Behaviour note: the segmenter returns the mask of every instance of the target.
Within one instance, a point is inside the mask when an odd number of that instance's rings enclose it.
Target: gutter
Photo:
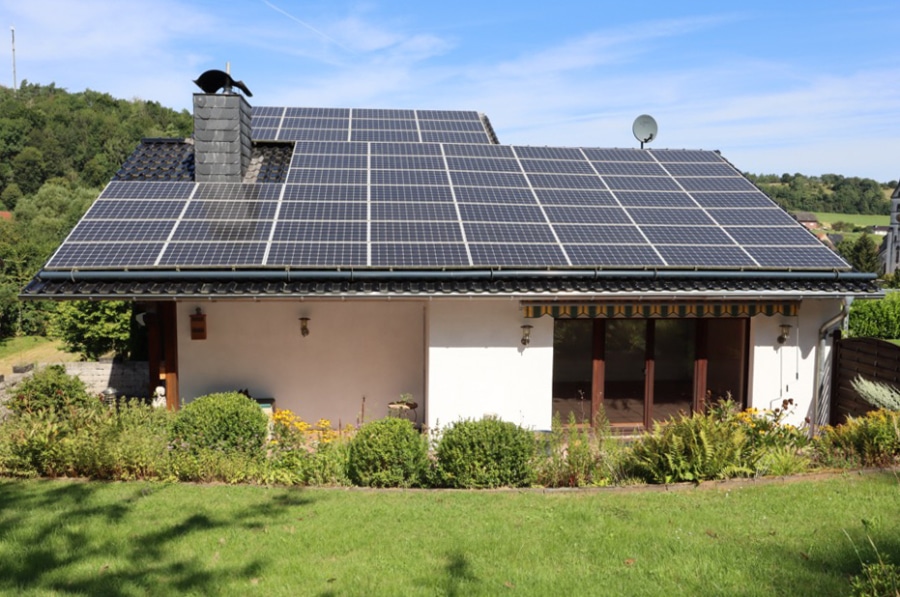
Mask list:
[[[577,278],[586,279],[623,278],[656,280],[675,279],[737,279],[760,280],[783,279],[787,280],[856,281],[871,281],[877,278],[876,274],[848,271],[778,271],[650,270],[414,270],[410,271],[382,270],[272,270],[152,270],[120,271],[100,270],[40,271],[35,278],[40,280],[53,281],[117,281],[176,280],[291,281],[319,280],[360,281],[483,279],[492,280],[533,278]]]

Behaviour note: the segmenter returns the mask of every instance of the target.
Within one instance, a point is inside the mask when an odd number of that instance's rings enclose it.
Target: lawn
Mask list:
[[[872,226],[881,225],[886,226],[890,224],[890,215],[873,215],[847,214],[823,212],[814,212],[819,222],[826,222],[833,225],[836,222],[840,221],[849,223],[858,226]]]
[[[12,337],[0,339],[0,375],[10,375],[14,366],[35,363],[49,363],[73,361],[79,358],[77,354],[70,353],[63,351],[61,341],[35,336],[24,336],[20,337]]]
[[[872,558],[866,529],[883,556],[900,562],[900,480],[894,472],[877,472],[793,481],[714,483],[693,487],[572,491],[381,491],[334,489],[270,489],[248,486],[52,481],[0,481],[0,593],[35,595],[627,595],[848,595],[848,577],[860,570],[860,557]]]

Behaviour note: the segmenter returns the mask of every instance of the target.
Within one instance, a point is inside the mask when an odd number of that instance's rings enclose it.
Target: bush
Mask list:
[[[876,407],[894,411],[900,411],[900,391],[891,385],[866,379],[858,375],[851,383],[852,386],[863,399],[870,404]]]
[[[436,449],[437,465],[437,482],[447,487],[466,488],[520,487],[531,484],[535,475],[533,464],[536,444],[533,433],[514,424],[490,417],[479,420],[462,420],[452,424],[443,431]]]
[[[62,410],[82,406],[100,406],[99,398],[89,394],[83,381],[75,376],[68,375],[62,365],[52,365],[39,370],[16,386],[16,391],[12,399],[8,401],[7,406],[13,413],[35,412],[51,410]]]
[[[893,564],[879,561],[874,563],[865,563],[861,574],[853,576],[851,580],[852,593],[853,597],[895,597],[900,594],[900,567]]]
[[[889,466],[895,464],[900,456],[900,412],[881,409],[870,412],[862,417],[849,417],[844,424],[833,427],[826,427],[816,440],[816,451],[819,458],[826,464],[857,466]]]
[[[856,337],[869,337],[885,339],[891,339],[900,338],[900,293],[890,293],[884,299],[855,301],[850,309],[849,320],[849,327],[850,335]]]
[[[267,437],[268,427],[268,419],[254,400],[238,392],[216,393],[200,397],[184,406],[178,413],[172,429],[174,441],[178,447],[193,450],[212,449],[230,453],[238,452],[247,454],[261,450]]]
[[[759,453],[754,452],[748,435],[743,426],[732,421],[720,411],[679,416],[668,421],[654,424],[652,432],[643,435],[633,444],[632,454],[635,471],[648,482],[655,483],[693,482],[751,475],[756,469]]]
[[[415,429],[410,421],[398,418],[385,418],[364,424],[349,443],[348,468],[349,479],[356,485],[378,487],[408,487],[422,485],[428,467],[427,446],[425,437]]]
[[[567,426],[562,426],[558,413],[553,418],[550,433],[543,435],[538,442],[539,454],[535,466],[537,483],[547,487],[576,487],[609,485],[617,476],[616,456],[620,455],[621,451],[611,437],[608,422],[603,415],[599,416],[593,429],[577,426],[575,414],[571,412]]]

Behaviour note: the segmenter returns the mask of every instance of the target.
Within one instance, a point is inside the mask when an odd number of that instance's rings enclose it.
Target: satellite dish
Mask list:
[[[633,124],[633,133],[636,138],[641,144],[643,150],[644,143],[648,143],[657,137],[658,129],[658,124],[652,116],[644,114],[637,117]]]

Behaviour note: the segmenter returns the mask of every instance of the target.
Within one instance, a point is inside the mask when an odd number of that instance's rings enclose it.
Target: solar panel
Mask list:
[[[790,227],[763,227],[749,226],[747,227],[726,227],[725,230],[740,244],[746,246],[754,245],[787,246],[820,246],[819,240],[805,229]]]
[[[203,267],[236,267],[261,266],[267,243],[257,242],[169,242],[160,260],[160,265],[166,266]]]
[[[449,169],[455,171],[499,172],[521,172],[521,168],[518,161],[514,159],[497,158],[463,157],[450,156],[446,158]]]
[[[387,185],[383,186],[372,186],[370,190],[372,204],[385,201],[396,202],[433,202],[438,203],[440,202],[453,203],[453,195],[451,189],[447,186],[408,186]]]
[[[568,160],[584,160],[584,155],[579,148],[556,147],[543,147],[517,146],[515,151],[519,158],[559,159]]]
[[[402,221],[392,221],[390,222],[373,222],[371,226],[372,242],[406,242],[461,243],[463,239],[459,224],[455,222],[442,222],[428,221],[424,222]]]
[[[559,245],[553,244],[531,244],[471,243],[470,248],[473,264],[477,266],[495,266],[540,267],[544,266],[555,267],[565,267],[569,264]]]
[[[107,243],[95,242],[84,243],[78,242],[67,242],[63,244],[45,266],[50,269],[59,268],[95,269],[100,268],[135,267],[145,267],[152,266],[164,245],[156,242],[111,242]]]
[[[499,172],[483,172],[451,171],[451,178],[454,185],[461,186],[507,187],[518,187],[527,188],[529,185],[524,175],[515,173]]]
[[[279,219],[284,220],[366,220],[367,207],[365,203],[357,202],[287,202],[283,203]]]
[[[594,245],[586,244],[582,245],[572,244],[565,247],[573,266],[591,266],[602,262],[605,266],[626,267],[661,267],[666,265],[650,245],[628,245],[624,244],[610,245]]]
[[[418,222],[456,221],[458,219],[456,211],[450,202],[437,203],[433,202],[408,202],[383,202],[373,203],[371,207],[371,220]]]
[[[554,243],[556,240],[550,228],[543,224],[477,223],[468,223],[464,225],[468,242],[529,243]]]
[[[134,219],[122,220],[90,220],[84,219],[73,230],[68,238],[69,242],[88,241],[94,242],[103,241],[165,241],[175,224],[175,220],[138,220]]]
[[[565,205],[576,206],[580,205],[595,206],[613,206],[618,205],[616,198],[608,191],[593,189],[535,189],[535,193],[541,203],[545,205]]]
[[[371,165],[372,169],[378,169],[431,170],[444,170],[444,162],[442,158],[438,156],[420,156],[374,155],[371,159]]]
[[[51,269],[88,268],[239,268],[274,267],[349,268],[516,267],[544,269],[562,267],[848,269],[847,263],[822,245],[718,154],[706,151],[507,146],[489,143],[487,123],[475,112],[300,108],[253,109],[254,134],[271,130],[280,138],[297,138],[286,183],[261,184],[115,181],[109,184],[46,267]]]
[[[461,243],[372,243],[372,265],[377,267],[396,266],[421,267],[461,266],[470,265],[465,245]]]
[[[367,201],[368,189],[366,185],[331,185],[287,184],[284,188],[283,201],[326,201],[330,202],[345,201]]]
[[[114,181],[109,183],[99,197],[103,199],[183,199],[189,198],[194,189],[194,183],[188,182],[144,182]]]
[[[628,207],[697,207],[694,200],[689,194],[678,192],[644,191],[617,191],[615,196],[622,205]]]
[[[788,267],[810,269],[835,268],[846,268],[847,264],[838,256],[825,246],[821,245],[814,247],[747,247],[746,251],[763,267],[776,268],[783,268]]]
[[[369,130],[392,131],[418,131],[417,121],[411,119],[407,120],[376,118],[367,118],[355,117],[352,121],[352,130]]]
[[[136,219],[142,220],[157,219],[173,219],[178,217],[184,209],[187,201],[151,200],[122,200],[98,199],[91,206],[83,219],[127,220]]]
[[[602,224],[619,224],[632,223],[624,209],[616,207],[561,206],[550,206],[544,208],[549,220],[554,223]]]
[[[480,203],[503,204],[537,205],[535,199],[531,190],[524,188],[501,188],[479,187],[455,187],[455,194],[457,201],[461,203]]]
[[[595,225],[573,224],[555,224],[554,229],[559,240],[565,244],[637,244],[646,243],[646,240],[638,228],[632,225]]]
[[[367,245],[363,243],[342,242],[338,243],[310,242],[273,242],[269,251],[266,265],[273,266],[334,268],[339,267],[366,266]]]
[[[642,225],[662,225],[666,226],[675,225],[702,226],[715,224],[704,211],[697,209],[671,209],[649,208],[631,208],[627,211],[637,224]]]
[[[540,208],[536,206],[526,206],[499,204],[459,204],[459,211],[463,221],[472,222],[476,221],[481,222],[544,222],[545,218]]]
[[[645,226],[641,228],[647,239],[654,245],[676,244],[685,245],[734,245],[733,241],[729,235],[717,226]]]
[[[204,221],[192,220],[182,220],[175,230],[172,240],[179,241],[226,241],[230,242],[247,241],[263,241],[268,239],[274,222],[268,221],[240,220],[208,220]]]
[[[571,175],[537,174],[529,174],[529,179],[532,185],[536,188],[571,189],[596,189],[601,190],[606,188],[602,180],[595,176]]]
[[[282,241],[303,242],[367,242],[367,226],[365,222],[345,221],[279,221],[276,226],[272,240],[278,242]]]
[[[664,168],[660,165],[656,163],[638,162],[604,162],[596,161],[591,163],[598,174],[602,175],[625,176],[666,176],[667,174]]]
[[[474,111],[459,111],[437,110],[419,110],[415,113],[420,120],[471,120],[476,121],[480,120],[479,114]]]
[[[713,247],[699,246],[660,246],[656,248],[669,266],[677,266],[686,267],[697,266],[719,268],[752,267],[756,264],[743,250],[735,246],[717,246]]]
[[[528,159],[522,159],[521,163],[527,173],[548,173],[571,174],[594,174],[594,171],[589,162],[584,161],[566,160],[550,160]]]

